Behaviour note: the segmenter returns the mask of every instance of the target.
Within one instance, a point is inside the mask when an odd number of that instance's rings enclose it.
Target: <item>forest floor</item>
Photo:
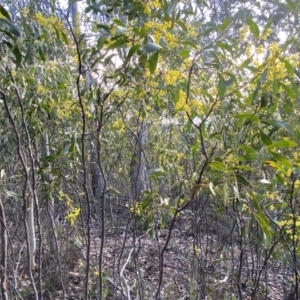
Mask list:
[[[269,259],[265,269],[263,263],[266,254],[262,247],[248,245],[245,249],[241,258],[240,241],[231,239],[231,241],[215,233],[198,234],[197,236],[190,235],[191,229],[189,217],[183,217],[172,230],[171,238],[164,252],[163,267],[163,277],[160,295],[160,299],[170,300],[189,299],[239,299],[242,294],[242,299],[275,300],[292,299],[287,297],[291,288],[292,270],[283,264],[282,260]],[[104,240],[103,257],[104,291],[107,300],[132,299],[154,299],[159,285],[159,262],[160,254],[164,246],[169,232],[169,228],[155,230],[153,236],[148,232],[133,231],[124,224],[112,228],[107,232]],[[69,281],[66,286],[68,299],[83,299],[84,266],[86,257],[83,247],[77,254],[77,262],[69,273]],[[99,233],[95,231],[93,236],[91,248],[91,261],[92,267],[91,280],[96,282],[98,273],[98,262],[96,261],[102,241]],[[259,282],[255,295],[251,297],[256,282]],[[237,281],[240,288],[238,293]],[[98,289],[95,282],[94,289]],[[238,268],[243,261],[241,269]]]

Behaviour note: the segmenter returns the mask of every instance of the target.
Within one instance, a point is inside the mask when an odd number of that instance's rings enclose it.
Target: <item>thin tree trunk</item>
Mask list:
[[[142,193],[143,191],[148,189],[148,176],[146,164],[146,160],[144,150],[144,146],[146,142],[147,138],[147,128],[143,121],[139,125],[137,136],[136,145],[135,144],[136,149],[133,160],[133,190],[134,194],[133,196],[134,200],[141,200]]]
[[[1,271],[0,269],[1,275],[1,291],[2,299],[4,300],[8,300],[7,291],[7,279],[6,281],[7,275],[7,230],[5,214],[3,205],[1,197],[1,193],[0,196],[0,213],[1,233]]]
[[[48,244],[50,248],[50,252],[53,257],[54,257],[57,250],[56,247],[55,234],[54,229],[55,231],[54,214],[54,201],[53,196],[52,198],[48,192],[47,194],[47,211],[48,215],[47,222],[47,234]],[[42,146],[42,153],[43,157],[51,155],[50,154],[49,145],[49,141],[47,132],[45,132],[43,137]],[[46,176],[45,180],[49,182],[51,181],[51,166],[49,165]]]

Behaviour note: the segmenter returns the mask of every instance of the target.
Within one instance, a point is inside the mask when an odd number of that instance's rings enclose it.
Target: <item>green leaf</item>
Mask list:
[[[125,62],[128,62],[133,55],[139,50],[140,46],[141,45],[133,45],[130,49],[127,55]]]
[[[265,160],[267,161],[264,161],[264,165],[265,164],[274,168],[280,171],[285,172],[285,169],[283,165],[273,161],[268,160],[270,161]]]
[[[187,57],[190,56],[190,51],[187,49],[185,49],[179,52],[179,56],[183,57]]]
[[[245,15],[244,11],[245,10],[241,9],[237,11],[233,17],[233,18],[237,20],[240,19],[244,19]]]
[[[260,122],[260,121],[259,117],[256,116],[250,113],[241,113],[234,116],[238,119],[243,120],[247,119],[246,120],[251,123]]]
[[[282,59],[283,63],[284,63],[288,73],[292,75],[294,74],[294,69],[288,60],[284,59]]]
[[[198,49],[197,45],[191,42],[187,41],[184,41],[180,43],[183,45],[190,46],[196,50],[198,50]]]
[[[126,28],[125,24],[121,21],[117,19],[112,19],[113,23],[119,26]]]
[[[250,185],[249,181],[242,176],[240,175],[236,175],[236,178],[237,182],[245,186],[250,186]]]
[[[298,11],[297,10],[297,8],[294,2],[290,0],[286,0],[288,6],[292,12]]]
[[[157,51],[158,51],[163,48],[159,45],[154,43],[147,43],[144,47],[144,48],[147,53],[151,53]]]
[[[261,139],[265,146],[268,146],[272,144],[272,141],[269,136],[264,133],[263,130],[260,130],[260,135]]]
[[[11,21],[10,15],[9,14],[4,7],[0,4],[0,14],[1,14],[7,19],[10,21]]]
[[[14,39],[14,37],[9,31],[2,29],[0,29],[0,32],[3,32],[4,34],[12,39]]]
[[[279,90],[278,85],[278,81],[275,77],[272,84],[273,95],[275,96],[278,92],[278,88]]]
[[[108,47],[108,50],[110,50],[118,48],[124,45],[128,42],[128,39],[126,38],[120,38],[118,39]]]
[[[267,78],[268,68],[266,68],[263,73],[262,73],[260,78],[260,82],[263,83],[265,82]]]
[[[298,145],[297,144],[297,143],[293,141],[289,140],[283,140],[275,142],[268,146],[268,149],[270,149],[278,147],[292,148]]]
[[[227,168],[225,164],[221,162],[215,161],[214,162],[210,162],[209,164],[212,168],[222,171],[227,171]]]
[[[257,161],[258,157],[258,154],[256,153],[249,153],[243,156],[238,157],[237,160],[238,161]]]
[[[251,19],[247,17],[246,18],[246,22],[249,27],[250,31],[256,39],[259,39],[259,28],[257,24]]]
[[[262,162],[264,159],[266,155],[265,154],[265,150],[263,145],[258,153],[257,162],[259,167],[263,166],[262,165]]]
[[[256,154],[257,152],[252,148],[248,146],[244,145],[240,145],[239,148],[248,154]]]
[[[44,48],[43,45],[40,45],[38,48],[38,50],[40,57],[42,61],[46,61]]]
[[[21,64],[22,59],[22,55],[18,47],[14,47],[13,52],[15,56],[16,62],[16,67],[19,67]]]
[[[224,50],[227,50],[231,55],[232,53],[232,46],[229,45],[229,44],[219,41],[217,43],[216,41],[216,46]]]
[[[176,23],[180,26],[183,31],[188,32],[188,28],[187,28],[185,23],[183,21],[177,20],[176,19]]]
[[[278,128],[283,128],[290,132],[293,132],[293,129],[290,124],[287,123],[283,121],[279,120],[262,120],[262,123],[266,124],[271,125]]]
[[[232,85],[234,81],[232,77],[231,79],[222,81],[221,84],[222,87],[228,87]]]
[[[241,68],[245,68],[246,67],[251,63],[252,59],[252,57],[251,57],[247,59],[240,65]]]
[[[296,93],[287,85],[281,82],[280,83],[280,87],[281,85],[286,92],[292,99],[296,99]]]
[[[158,58],[158,54],[160,53],[156,52],[149,58],[148,62],[149,64],[149,70],[152,75],[155,71],[157,66]]]
[[[278,162],[284,166],[285,167],[289,169],[293,168],[292,167],[292,165],[290,161],[286,158],[280,154],[276,152],[270,150],[269,152],[276,160]]]
[[[230,25],[231,24],[231,20],[229,19],[224,19],[221,25],[219,25],[219,27],[221,31],[225,31]]]
[[[270,224],[269,226],[268,220],[263,213],[259,213],[259,214],[254,213],[254,217],[255,217],[262,230],[264,234],[264,246],[267,247],[272,241],[272,234],[270,228]]]
[[[1,23],[6,25],[7,26],[10,33],[17,37],[20,37],[20,33],[19,30],[13,23],[6,19],[2,18],[0,18],[0,25]]]

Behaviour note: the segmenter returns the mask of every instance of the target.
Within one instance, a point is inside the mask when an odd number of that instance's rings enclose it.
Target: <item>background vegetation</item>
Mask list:
[[[300,209],[298,197],[300,189],[299,114],[299,31],[300,2],[295,0],[277,1],[196,0],[188,1],[165,0],[83,1],[62,2],[33,0],[17,1],[5,0],[0,6],[0,156],[1,298],[7,299],[299,299]]]

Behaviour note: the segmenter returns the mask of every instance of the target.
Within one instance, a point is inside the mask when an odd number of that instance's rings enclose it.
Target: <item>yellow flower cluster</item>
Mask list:
[[[294,215],[290,214],[290,219],[286,220],[280,221],[277,222],[279,226],[284,227],[284,231],[288,236],[291,240],[292,239],[294,238],[298,243],[300,240],[300,235],[299,237],[300,227],[300,217],[297,217],[295,224],[296,229],[295,227],[296,236],[293,236],[293,229],[292,229],[294,225],[293,216]]]
[[[165,34],[165,38],[167,42],[170,47],[175,47],[177,43],[177,41],[175,35],[171,34],[173,33],[168,32]]]
[[[48,91],[44,86],[40,85],[38,85],[37,88],[36,92],[38,95],[42,95],[47,93]]]
[[[147,15],[151,15],[151,11],[154,9],[158,9],[162,7],[161,2],[160,0],[150,0],[148,1],[141,1],[141,2],[144,6],[144,13]]]
[[[68,96],[63,99],[59,98],[58,97],[54,103],[53,101],[53,108],[55,108],[58,119],[68,119],[73,118],[80,115],[81,117],[81,109],[79,106],[79,102],[73,99],[71,95],[69,94]],[[90,118],[92,116],[90,112],[90,108],[88,106],[87,99],[83,97],[83,103],[86,117]]]
[[[239,33],[239,37],[241,41],[244,41],[246,38],[248,34],[249,28],[250,27],[246,26],[240,30]]]
[[[255,52],[257,53],[255,54],[262,54],[263,53],[265,49],[263,45],[260,45],[260,46],[256,48]]]
[[[72,208],[71,210],[66,216],[67,221],[69,222],[71,226],[75,225],[76,220],[79,218],[80,214],[80,208]]]
[[[266,40],[272,32],[273,31],[270,27],[269,29],[265,30],[261,36],[260,39],[262,40]]]
[[[225,160],[226,164],[230,166],[236,163],[236,156],[234,154],[230,153],[229,156],[228,154]]]
[[[165,81],[167,85],[175,85],[179,80],[183,78],[183,77],[182,73],[178,70],[169,70],[165,72]]]
[[[273,42],[275,43],[270,44],[269,49],[271,53],[269,60],[275,62],[276,59],[279,55],[281,51],[280,50],[279,44],[277,42]]]
[[[151,21],[149,21],[144,24],[144,29],[146,32],[150,32],[155,40],[156,43],[158,43],[161,38],[166,35],[166,31],[172,27],[172,23],[173,22],[169,21],[162,23],[158,23]],[[175,36],[174,38],[170,36],[168,37],[170,41],[171,42],[172,42],[172,38],[175,39]]]
[[[116,120],[112,123],[112,128],[115,130],[120,131],[118,132],[123,133],[125,131],[125,127],[121,118],[120,118]]]
[[[191,111],[195,112],[198,116],[199,115],[203,112],[203,106],[201,102],[197,100],[190,100],[189,103]]]
[[[250,57],[252,54],[252,45],[249,43],[248,43],[245,51],[245,55],[248,57]]]
[[[75,207],[73,202],[71,198],[68,195],[61,191],[59,194],[60,196],[60,200],[64,201],[68,211],[68,213],[66,217],[67,221],[69,222],[71,226],[73,226],[80,215],[80,208]]]
[[[300,185],[300,180],[296,180],[294,185],[295,189],[299,189]]]
[[[199,35],[199,31],[196,29],[198,28],[190,24],[186,24],[188,31],[189,35],[194,38],[198,36]]]
[[[58,31],[60,32],[64,31],[64,28],[62,23],[59,19],[54,16],[45,17],[43,14],[38,12],[34,16],[36,22],[47,29],[52,32],[56,32],[55,31],[53,27],[55,26]]]
[[[276,62],[272,67],[272,64],[270,60],[270,65],[268,75],[268,79],[273,80],[276,78],[278,79],[282,79],[286,77],[287,73],[287,71],[284,63],[282,62]]]
[[[190,108],[186,103],[186,93],[184,91],[180,90],[179,93],[179,99],[175,106],[175,111],[177,112],[182,111],[190,113]]]
[[[276,199],[278,192],[278,191],[273,192],[267,191],[266,194],[267,199],[272,201]]]

